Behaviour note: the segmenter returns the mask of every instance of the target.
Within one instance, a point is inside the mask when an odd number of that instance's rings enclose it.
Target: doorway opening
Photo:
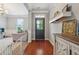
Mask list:
[[[44,40],[45,38],[45,18],[35,18],[35,39],[38,40]]]

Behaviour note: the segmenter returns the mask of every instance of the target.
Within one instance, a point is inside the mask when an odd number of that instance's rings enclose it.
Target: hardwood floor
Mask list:
[[[51,43],[47,40],[34,40],[30,43],[29,43],[27,47],[25,48],[24,55],[53,55],[53,47]]]

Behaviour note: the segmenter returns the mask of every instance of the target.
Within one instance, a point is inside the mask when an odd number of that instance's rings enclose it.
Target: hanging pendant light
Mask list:
[[[4,4],[0,4],[0,15],[3,15],[8,14],[8,10],[5,9]]]

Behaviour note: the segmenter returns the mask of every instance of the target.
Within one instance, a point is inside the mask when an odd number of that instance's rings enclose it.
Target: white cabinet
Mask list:
[[[76,44],[66,40],[58,36],[56,36],[56,54],[59,55],[79,55],[79,45]],[[67,38],[66,37],[66,39],[67,39]]]
[[[59,37],[56,37],[56,54],[59,55],[69,55],[69,47],[68,42],[63,39]]]
[[[22,43],[20,42],[15,42],[12,46],[12,55],[21,55],[22,54],[21,49],[22,51],[22,46],[21,48]]]
[[[12,55],[12,48],[11,50],[12,45],[8,45],[6,48],[6,49],[3,50],[1,54],[2,55]]]
[[[75,44],[71,44],[71,47],[72,55],[79,55],[79,46]]]

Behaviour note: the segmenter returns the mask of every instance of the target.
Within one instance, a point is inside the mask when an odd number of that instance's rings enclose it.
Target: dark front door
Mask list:
[[[35,39],[45,39],[45,18],[35,18]]]

